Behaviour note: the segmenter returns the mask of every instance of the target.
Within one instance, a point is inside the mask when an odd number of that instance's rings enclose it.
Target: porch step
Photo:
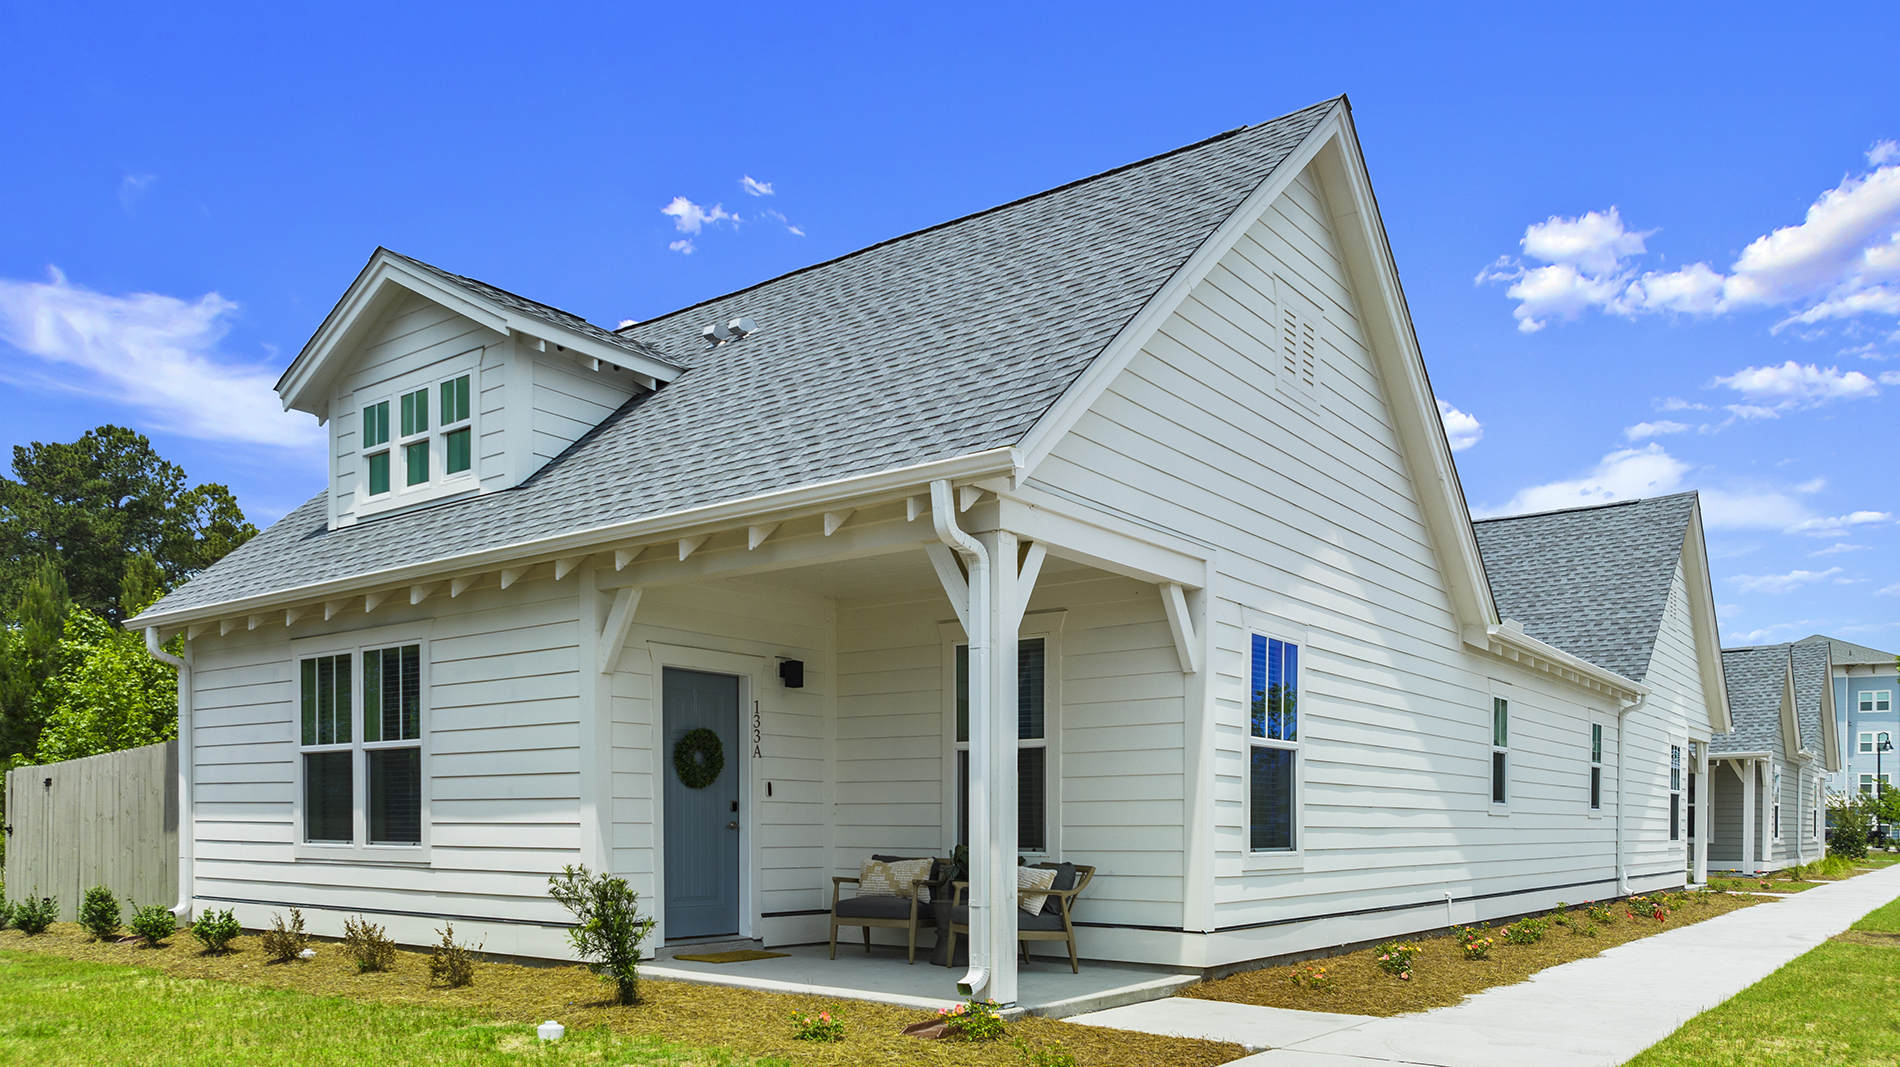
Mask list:
[[[733,951],[763,951],[763,939],[731,937],[715,937],[711,938],[670,940],[655,952],[655,959],[671,959],[682,953],[693,954],[706,954]]]

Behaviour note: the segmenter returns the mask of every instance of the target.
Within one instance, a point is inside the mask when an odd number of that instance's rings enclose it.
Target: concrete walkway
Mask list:
[[[1370,1067],[1380,1063],[1464,1067],[1615,1067],[1673,1032],[1687,1020],[1719,1004],[1900,895],[1899,865],[1619,946],[1597,956],[1544,970],[1523,983],[1491,989],[1455,1006],[1390,1018],[1337,1015],[1174,998],[1074,1016],[1069,1021],[1159,1034],[1202,1037],[1270,1049],[1235,1062],[1231,1067]]]

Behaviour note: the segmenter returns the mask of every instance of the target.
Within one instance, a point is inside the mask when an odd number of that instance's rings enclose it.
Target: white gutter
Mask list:
[[[960,991],[975,997],[990,984],[992,926],[995,911],[992,891],[998,858],[990,833],[989,802],[991,791],[991,718],[989,706],[991,644],[989,598],[989,555],[980,542],[956,525],[956,504],[948,478],[931,481],[932,519],[939,540],[963,556],[969,569],[966,618],[968,625],[968,722],[971,781],[967,784],[969,836],[969,882],[973,890],[969,902],[969,970],[958,983]]]
[[[767,518],[774,512],[814,511],[852,497],[886,495],[896,500],[940,479],[962,480],[1013,473],[1020,463],[1020,453],[1014,446],[998,448],[869,474],[793,487],[610,525],[501,546],[220,603],[198,606],[155,615],[143,614],[127,621],[127,626],[157,626],[168,629],[308,601],[332,599],[369,589],[409,584],[446,573],[491,570],[532,557],[547,559],[601,550],[616,543],[667,538],[720,530]]]
[[[1647,692],[1619,710],[1618,717],[1617,772],[1617,809],[1615,829],[1615,866],[1619,895],[1626,897],[1632,894],[1627,865],[1625,836],[1626,814],[1626,756],[1628,731],[1627,727],[1628,717],[1646,705]]]
[[[193,891],[193,861],[195,829],[193,795],[194,766],[192,709],[193,705],[193,673],[189,660],[165,653],[159,642],[159,629],[155,626],[147,626],[144,631],[147,652],[156,660],[174,667],[177,672],[178,738],[179,855],[178,872],[178,902],[172,910],[175,916],[189,921]]]

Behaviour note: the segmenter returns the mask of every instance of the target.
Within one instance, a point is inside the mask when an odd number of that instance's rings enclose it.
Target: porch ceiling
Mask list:
[[[840,599],[861,598],[908,591],[941,595],[941,585],[925,551],[919,546],[912,550],[881,555],[834,561],[747,575],[745,581]],[[1041,571],[1045,578],[1095,569],[1083,564],[1050,555]]]

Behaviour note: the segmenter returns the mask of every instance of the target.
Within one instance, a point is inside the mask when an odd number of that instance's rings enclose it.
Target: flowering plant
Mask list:
[[[818,1011],[795,1011],[791,1013],[795,1031],[794,1038],[800,1040],[830,1042],[842,1040],[845,1035],[844,1024],[835,1016],[836,1006]]]
[[[1486,958],[1495,942],[1495,938],[1485,936],[1487,928],[1460,927],[1455,933],[1466,960],[1480,960]]]
[[[1379,969],[1385,973],[1403,980],[1409,980],[1412,976],[1412,960],[1420,950],[1416,944],[1400,942],[1389,942],[1378,946],[1376,960]]]
[[[1295,968],[1290,976],[1291,982],[1298,987],[1313,990],[1326,990],[1333,987],[1334,981],[1323,965],[1307,964]]]
[[[972,1041],[996,1040],[1005,1034],[1005,1024],[1000,1012],[1001,1005],[992,1000],[973,1000],[939,1010],[938,1015],[950,1031],[954,1030],[963,1040]]]

